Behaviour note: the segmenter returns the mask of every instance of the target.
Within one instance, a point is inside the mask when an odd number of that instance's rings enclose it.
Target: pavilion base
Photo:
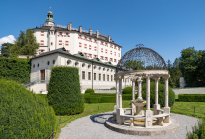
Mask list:
[[[172,121],[169,123],[164,123],[164,126],[159,126],[161,125],[155,126],[149,127],[149,128],[137,126],[130,126],[130,124],[128,124],[124,123],[123,125],[119,125],[113,118],[114,117],[111,117],[106,121],[105,126],[114,131],[126,134],[134,135],[145,136],[151,136],[162,135],[171,134],[177,131],[179,127],[179,123],[175,120],[173,119],[169,119]]]

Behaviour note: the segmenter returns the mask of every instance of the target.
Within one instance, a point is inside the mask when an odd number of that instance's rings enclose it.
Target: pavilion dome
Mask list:
[[[153,50],[149,48],[143,47],[137,47],[125,53],[121,58],[117,65],[116,69],[117,73],[119,71],[139,70],[165,70],[167,69],[166,64],[164,60],[158,53]]]

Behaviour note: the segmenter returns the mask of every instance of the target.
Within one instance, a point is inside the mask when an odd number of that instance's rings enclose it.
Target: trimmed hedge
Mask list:
[[[132,87],[125,87],[122,92],[122,94],[132,94]]]
[[[83,95],[84,97],[85,103],[115,103],[116,101],[116,94],[107,94],[103,93],[101,94],[95,94],[89,95],[85,94]],[[122,96],[122,100],[132,100],[132,95],[128,94],[123,94]],[[137,95],[135,95],[135,98],[137,98]]]
[[[205,94],[179,94],[178,96],[178,100],[181,102],[205,102]]]
[[[0,78],[4,78],[8,80],[15,80],[13,81],[24,83],[30,80],[31,64],[30,60],[26,59],[11,58],[1,57],[0,58]]]
[[[158,83],[158,102],[162,108],[163,107],[165,106],[165,85],[160,83]],[[153,107],[153,104],[155,104],[155,82],[151,82],[150,85],[150,107]],[[168,103],[169,107],[170,107],[174,104],[175,100],[175,94],[169,85],[168,91],[169,93],[168,98],[169,96]],[[147,100],[146,99],[146,84],[142,86],[142,95],[143,99]]]
[[[51,76],[47,95],[49,104],[50,105],[52,106],[57,116],[58,115],[68,115],[72,114],[76,109],[77,113],[80,113],[84,111],[84,103],[80,89],[79,77],[78,72],[78,68],[74,67],[64,67],[58,66],[60,67],[53,67],[51,72]]]
[[[85,94],[94,94],[95,93],[93,89],[87,89],[85,92]]]
[[[9,81],[4,79],[0,79],[0,138],[3,139],[14,139],[27,138],[25,139],[33,138],[37,138],[41,139],[46,138],[55,130],[57,126],[57,122],[55,117],[55,113],[53,109],[49,106],[47,102],[42,99],[41,99],[21,85],[13,81]]]

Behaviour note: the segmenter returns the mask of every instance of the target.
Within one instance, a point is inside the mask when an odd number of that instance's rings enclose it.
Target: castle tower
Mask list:
[[[47,26],[53,26],[54,24],[53,14],[50,10],[47,15],[46,21],[45,22]],[[51,10],[51,7],[50,8]]]

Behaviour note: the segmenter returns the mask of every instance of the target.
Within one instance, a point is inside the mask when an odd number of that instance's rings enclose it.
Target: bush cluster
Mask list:
[[[193,127],[192,128],[192,132],[187,132],[187,139],[205,139],[205,123],[204,118],[203,120],[199,120],[198,123],[198,125],[196,125]]]
[[[179,94],[178,96],[178,100],[181,102],[205,102],[205,94]]]
[[[49,105],[53,107],[54,110],[57,115],[68,115],[72,114],[76,109],[77,113],[80,113],[84,111],[84,103],[80,89],[79,77],[78,73],[78,69],[74,67],[53,67],[51,72],[51,76],[49,85],[47,97],[48,97],[48,101]]]
[[[53,109],[49,106],[47,102],[42,99],[38,98],[33,92],[27,90],[26,88],[19,84],[13,81],[9,81],[4,79],[0,79],[0,138],[3,139],[7,139],[7,138],[11,139],[15,138],[16,139],[25,138],[29,139],[30,138],[46,138],[55,130],[57,125],[56,124],[55,113]]]
[[[122,92],[122,94],[132,94],[132,87],[125,87]]]
[[[162,108],[163,107],[165,106],[165,85],[160,83],[158,85],[158,102]],[[150,85],[150,107],[153,107],[153,104],[155,104],[155,82],[151,82]],[[168,89],[169,94],[168,97],[168,104],[170,108],[174,103],[175,101],[175,94],[171,88],[170,86]],[[142,95],[143,99],[147,100],[146,99],[146,84],[142,86]]]
[[[93,89],[87,89],[85,92],[85,94],[94,94],[95,93]]]
[[[0,78],[4,78],[10,80],[12,80],[23,83],[28,81],[30,80],[31,64],[30,60],[26,59],[10,58],[1,57],[0,60],[0,70],[1,70],[0,74]]]

